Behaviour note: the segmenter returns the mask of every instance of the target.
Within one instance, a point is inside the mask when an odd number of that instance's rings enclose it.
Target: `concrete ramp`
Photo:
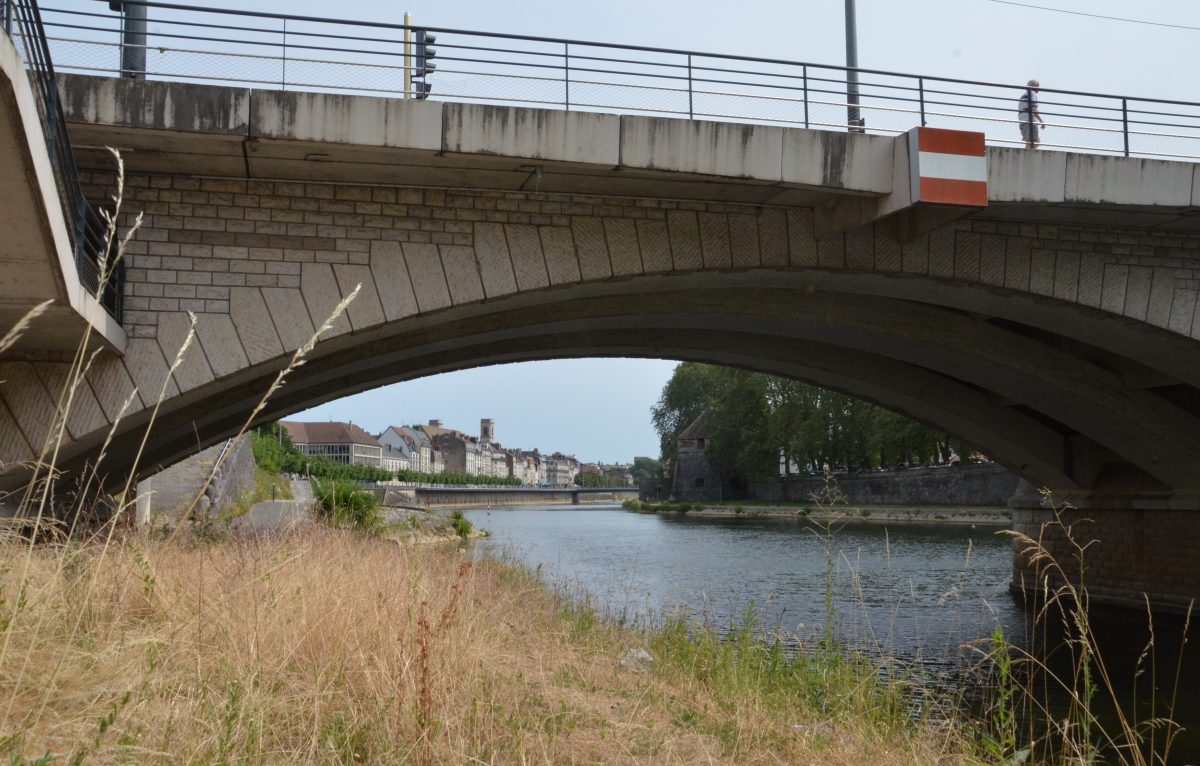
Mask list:
[[[0,333],[11,327],[33,307],[47,300],[54,302],[44,316],[31,327],[16,347],[18,352],[67,353],[74,351],[89,326],[95,337],[113,351],[124,352],[125,332],[80,282],[63,209],[40,118],[37,101],[20,56],[8,37],[0,34],[0,232]]]

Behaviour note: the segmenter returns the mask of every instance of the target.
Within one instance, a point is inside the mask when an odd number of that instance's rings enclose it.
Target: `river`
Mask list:
[[[467,519],[491,534],[476,544],[481,552],[517,558],[578,599],[585,599],[617,619],[639,624],[682,613],[720,629],[755,606],[759,624],[801,644],[818,640],[830,619],[842,643],[861,650],[915,662],[936,675],[953,676],[980,656],[971,648],[1000,625],[1016,646],[1027,646],[1030,621],[1022,603],[1008,592],[1013,547],[1000,528],[920,524],[843,524],[828,537],[804,522],[766,517],[700,518],[683,514],[637,514],[611,506],[585,508],[552,506],[467,510]],[[1131,699],[1136,662],[1148,638],[1145,615],[1129,610],[1094,610],[1105,658],[1123,696]],[[1184,682],[1174,716],[1179,723],[1200,732],[1200,642],[1189,642],[1181,671]],[[1177,664],[1182,620],[1156,617],[1160,708]],[[1200,734],[1184,733],[1172,751],[1171,763],[1200,763]],[[1139,693],[1141,717],[1149,717],[1148,694]]]

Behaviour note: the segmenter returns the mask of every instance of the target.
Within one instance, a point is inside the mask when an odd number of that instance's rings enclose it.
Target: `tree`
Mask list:
[[[717,368],[722,379],[720,399],[713,403],[709,411],[708,429],[709,445],[705,454],[720,476],[737,491],[743,491],[756,481],[773,476],[777,472],[780,444],[773,442],[770,424],[772,414],[767,394],[770,377],[762,374],[726,368]]]
[[[674,462],[678,435],[697,418],[711,407],[719,397],[715,372],[719,368],[697,363],[683,362],[677,366],[664,388],[659,400],[651,409],[652,422],[660,437],[660,454],[663,462]]]
[[[680,363],[652,411],[654,425],[660,436],[663,461],[674,460],[678,435],[701,414],[707,412],[709,442],[705,455],[725,482],[738,489],[776,474],[781,455],[806,471],[888,467],[901,463],[926,463],[945,459],[952,449],[963,455],[968,451],[957,441],[910,419],[848,395],[785,378],[695,363]]]
[[[635,481],[646,479],[662,479],[662,462],[649,457],[641,456],[635,456],[631,472]]]
[[[591,488],[600,488],[619,487],[624,485],[620,481],[603,473],[593,472],[578,472],[575,477],[575,482],[576,486]]]

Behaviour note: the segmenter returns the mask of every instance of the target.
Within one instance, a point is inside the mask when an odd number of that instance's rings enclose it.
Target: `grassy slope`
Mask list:
[[[28,548],[9,545],[0,555],[4,600],[0,616],[0,756],[20,764],[52,752],[65,760],[84,751],[85,762],[190,763],[956,763],[966,761],[950,735],[908,720],[892,690],[878,683],[873,669],[834,663],[791,664],[756,645],[690,639],[675,625],[648,634],[619,629],[559,600],[526,571],[492,562],[473,563],[446,546],[410,546],[321,529],[303,537],[192,546],[136,539],[108,551],[34,549],[23,600],[17,596]],[[647,647],[656,658],[652,669],[625,668],[619,660],[633,647]]]

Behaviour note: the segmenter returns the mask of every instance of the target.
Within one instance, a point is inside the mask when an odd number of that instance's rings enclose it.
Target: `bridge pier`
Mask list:
[[[1161,494],[1067,493],[1044,497],[1027,482],[1022,481],[1011,501],[1014,531],[1035,541],[1057,562],[1058,568],[1034,557],[1027,539],[1015,538],[1011,588],[1014,593],[1030,595],[1061,584],[1063,574],[1077,584],[1082,577],[1091,603],[1145,609],[1146,597],[1155,611],[1185,613],[1194,602],[1200,607],[1200,569],[1195,560],[1200,547],[1200,498],[1165,497]]]

